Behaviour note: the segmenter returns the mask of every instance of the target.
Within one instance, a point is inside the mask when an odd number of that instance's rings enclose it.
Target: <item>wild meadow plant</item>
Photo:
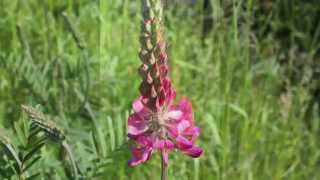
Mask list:
[[[7,162],[4,167],[0,167],[0,177],[8,179],[30,180],[39,178],[41,176],[41,172],[32,172],[32,168],[42,159],[41,149],[51,141],[58,146],[61,153],[60,160],[64,166],[64,170],[67,175],[68,179],[79,179],[77,166],[71,149],[66,140],[66,136],[61,128],[54,124],[52,120],[48,119],[42,112],[30,106],[22,105],[22,109],[27,115],[29,121],[25,121],[24,117],[23,119],[15,124],[15,131],[17,132],[17,136],[21,144],[17,146],[13,144],[9,138],[3,133],[4,130],[0,129],[0,143],[4,148],[4,161]]]
[[[194,125],[194,121],[191,103],[184,97],[176,106],[174,103],[176,92],[172,86],[171,81],[168,75],[169,70],[168,63],[168,56],[166,50],[167,47],[164,36],[163,11],[163,4],[162,0],[142,0],[142,13],[143,17],[140,37],[141,49],[139,54],[142,64],[139,69],[139,73],[143,80],[140,86],[140,90],[141,96],[136,99],[132,105],[134,112],[128,117],[128,137],[136,143],[131,147],[132,157],[128,163],[131,166],[135,166],[145,162],[149,159],[154,151],[159,151],[161,154],[161,168],[162,166],[161,179],[163,180],[167,179],[168,165],[168,152],[175,149],[192,157],[199,157],[204,150],[194,145],[195,141],[200,133],[200,129]]]

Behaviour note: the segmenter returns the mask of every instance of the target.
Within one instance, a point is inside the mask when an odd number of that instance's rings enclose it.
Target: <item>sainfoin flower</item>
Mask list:
[[[135,142],[131,148],[132,158],[129,162],[129,165],[134,166],[142,163],[146,161],[150,158],[152,153],[157,151],[161,152],[165,164],[168,164],[168,155],[169,151],[176,149],[187,155],[194,157],[199,157],[204,150],[194,145],[196,140],[200,133],[200,129],[195,126],[191,103],[186,98],[182,98],[179,103],[174,104],[176,93],[171,84],[168,74],[169,69],[167,64],[168,58],[166,51],[166,44],[163,37],[162,24],[162,8],[161,4],[157,4],[158,0],[142,0],[143,20],[140,39],[141,43],[140,58],[142,62],[139,72],[143,80],[140,86],[140,90],[141,96],[136,99],[133,103],[133,112],[128,119],[128,137]]]
[[[131,148],[133,157],[129,162],[129,165],[137,165],[146,161],[150,158],[151,153],[155,150],[159,150],[167,163],[168,163],[168,153],[170,150],[177,149],[186,154],[192,157],[199,157],[202,153],[202,149],[193,145],[200,133],[200,129],[194,126],[191,103],[187,99],[183,99],[176,105],[169,105],[158,112],[154,112],[143,104],[143,98],[139,97],[133,104],[134,113],[129,117],[128,128],[128,136],[136,142],[138,146]]]

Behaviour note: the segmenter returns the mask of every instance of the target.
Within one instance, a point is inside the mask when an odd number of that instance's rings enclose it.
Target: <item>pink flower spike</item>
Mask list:
[[[140,38],[141,48],[139,55],[142,63],[139,69],[139,75],[143,78],[139,88],[140,95],[132,104],[133,113],[128,117],[128,136],[130,140],[134,142],[131,148],[132,159],[128,162],[131,167],[143,163],[149,159],[153,152],[160,152],[162,157],[162,176],[165,180],[168,165],[168,161],[169,154],[172,150],[176,150],[192,157],[199,157],[204,151],[195,145],[196,140],[200,134],[200,128],[195,126],[191,102],[184,97],[177,103],[175,103],[176,93],[169,76],[169,65],[168,67],[169,58],[167,52],[166,42],[163,33],[162,1],[160,0],[142,0],[143,20],[141,30],[141,34]]]

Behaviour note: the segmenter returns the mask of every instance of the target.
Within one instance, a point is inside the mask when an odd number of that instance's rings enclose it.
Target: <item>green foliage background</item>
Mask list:
[[[205,37],[202,35],[203,1],[197,1],[193,4],[188,1],[170,1],[166,7],[166,33],[169,44],[169,51],[171,71],[170,75],[179,97],[186,96],[192,101],[197,125],[203,130],[197,143],[206,150],[200,159],[192,159],[174,151],[170,155],[169,179],[266,179],[316,179],[320,176],[319,111],[319,72],[320,24],[319,20],[320,8],[316,0],[306,2],[295,0],[257,1],[211,0],[212,11],[209,15],[214,25]],[[126,163],[130,156],[126,134],[126,121],[131,108],[130,104],[138,95],[139,78],[137,72],[140,62],[138,58],[140,22],[140,2],[124,0],[1,0],[0,5],[0,121],[1,133],[6,134],[17,149],[24,151],[20,128],[28,117],[23,116],[20,104],[36,105],[65,131],[83,179],[158,179],[160,175],[160,166],[159,157],[155,154],[148,163],[134,168],[128,167]],[[59,147],[54,143],[49,142],[37,154],[42,157],[28,170],[30,174],[40,173],[35,179],[70,179],[59,159]],[[80,38],[79,42],[75,41],[70,26],[62,14],[66,15]],[[0,169],[4,170],[7,162],[2,159],[0,163]],[[0,155],[4,158],[5,151],[1,150]]]

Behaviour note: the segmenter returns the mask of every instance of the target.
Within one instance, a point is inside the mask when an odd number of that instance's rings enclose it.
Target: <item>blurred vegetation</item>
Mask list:
[[[197,123],[202,130],[198,144],[205,149],[204,155],[198,159],[192,159],[175,152],[171,153],[169,175],[173,179],[311,179],[317,179],[320,175],[319,132],[320,76],[320,7],[317,0],[304,1],[298,0],[262,0],[258,1],[246,0],[241,1],[231,0],[176,0],[166,2],[166,32],[169,45],[171,76],[179,97],[186,96],[192,101]],[[10,178],[43,179],[155,179],[160,175],[159,157],[155,156],[146,164],[130,169],[126,163],[130,156],[125,128],[128,114],[131,110],[131,103],[138,95],[139,78],[136,70],[140,63],[138,59],[140,18],[140,1],[116,0],[84,0],[80,1],[68,0],[1,0],[0,5],[0,142],[0,179]],[[21,104],[36,106],[63,131],[70,148],[63,151],[62,142],[50,141],[54,127],[25,120],[30,118],[21,111]],[[67,153],[72,154],[76,165],[63,155]],[[29,164],[28,168],[18,166],[24,164]]]

